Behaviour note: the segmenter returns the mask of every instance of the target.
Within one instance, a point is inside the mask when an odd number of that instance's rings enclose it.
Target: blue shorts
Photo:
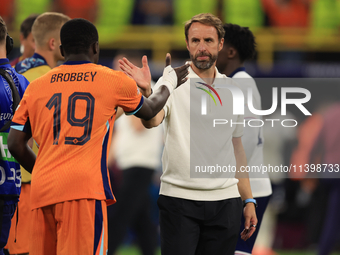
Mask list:
[[[15,212],[17,205],[17,203],[6,205],[3,204],[4,200],[0,200],[0,255],[3,255],[3,249],[7,243],[8,238],[11,225],[11,220]]]
[[[257,225],[256,230],[253,234],[248,240],[244,241],[241,239],[240,234],[237,243],[236,249],[235,250],[235,254],[252,254],[252,250],[262,221],[263,215],[265,211],[271,196],[272,195],[265,197],[256,198],[258,206],[256,209],[256,213],[258,221]],[[241,222],[240,233],[243,231],[244,227],[245,220],[243,215],[242,213],[242,218]]]

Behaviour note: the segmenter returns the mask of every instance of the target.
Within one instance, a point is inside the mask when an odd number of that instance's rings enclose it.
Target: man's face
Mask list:
[[[223,39],[219,42],[216,27],[204,25],[198,22],[194,22],[189,29],[188,34],[187,48],[190,54],[190,58],[193,63],[198,69],[205,70],[210,68],[214,65],[218,55],[218,52],[222,49],[223,45]]]
[[[33,56],[35,49],[35,44],[34,39],[32,33],[28,33],[30,34],[26,37],[28,38],[23,38],[21,42],[21,43],[24,47],[24,52],[25,52],[27,56]]]

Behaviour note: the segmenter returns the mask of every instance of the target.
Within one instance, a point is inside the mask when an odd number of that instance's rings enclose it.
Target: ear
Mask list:
[[[231,46],[227,48],[227,54],[228,58],[233,58],[237,55],[237,51],[233,46],[232,48]]]
[[[187,50],[189,51],[189,49],[188,40],[186,38],[185,42],[186,41]]]
[[[54,51],[57,46],[56,47],[56,42],[55,37],[54,39],[53,37],[49,39],[48,42],[48,46],[49,50]]]
[[[91,49],[92,49],[94,55],[99,53],[99,45],[98,41],[96,42],[91,45]]]
[[[98,40],[95,44],[96,51],[94,52],[97,54],[99,54],[99,43]]]
[[[59,48],[62,56],[65,57],[65,55],[64,50],[62,45],[60,45]]]
[[[223,49],[224,43],[224,38],[222,38],[219,43],[218,47],[218,51],[221,51]]]

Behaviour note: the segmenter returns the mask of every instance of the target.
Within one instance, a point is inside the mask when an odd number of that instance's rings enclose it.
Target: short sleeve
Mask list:
[[[236,127],[234,131],[233,132],[233,137],[239,137],[243,136],[243,131],[244,127],[242,123],[244,123],[244,119],[243,115],[238,115],[237,122],[238,124],[235,125]]]
[[[31,133],[31,131],[29,119],[29,114],[27,101],[29,96],[29,86],[27,89],[27,93],[25,93],[16,110],[14,116],[12,120],[11,128],[21,131],[23,131],[27,133]]]
[[[120,78],[120,83],[117,89],[117,106],[121,107],[123,109],[126,114],[134,114],[141,108],[144,101],[141,93],[139,90],[135,81],[124,74],[125,73],[119,72]]]

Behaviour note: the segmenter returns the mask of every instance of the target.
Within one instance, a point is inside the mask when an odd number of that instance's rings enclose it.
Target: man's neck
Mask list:
[[[224,70],[219,70],[223,72],[223,74],[227,75],[229,77],[236,69],[244,66],[244,63],[242,63],[238,60],[230,60],[228,64]]]
[[[191,67],[194,72],[203,80],[210,85],[212,84],[216,75],[215,64],[215,63],[208,69],[198,69],[191,61]]]
[[[72,54],[68,55],[65,59],[66,63],[68,61],[88,61],[93,63],[93,61],[90,57],[89,55],[85,54]]]
[[[3,59],[7,58],[6,49],[4,48],[3,50],[1,46],[0,53],[0,59]]]
[[[42,56],[46,61],[49,67],[52,68],[56,67],[57,63],[57,60],[56,60],[52,51],[48,51],[36,49],[35,53],[36,53]]]
[[[33,56],[29,54],[31,53],[26,53],[24,52],[21,57],[21,60],[23,60],[27,58],[31,57]]]

